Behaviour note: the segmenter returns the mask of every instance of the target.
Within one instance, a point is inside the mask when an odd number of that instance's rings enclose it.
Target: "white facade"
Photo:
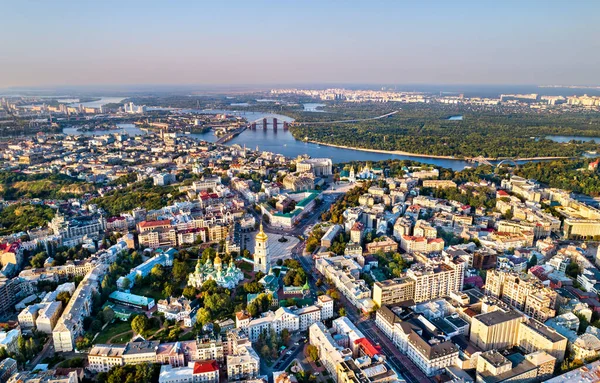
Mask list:
[[[255,244],[254,263],[254,271],[256,272],[260,271],[266,274],[270,268],[269,249],[268,240],[268,236],[264,233],[262,224],[261,223],[259,232],[256,236]]]

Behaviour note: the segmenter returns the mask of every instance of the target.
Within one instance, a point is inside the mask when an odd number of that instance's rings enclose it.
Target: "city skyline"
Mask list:
[[[3,74],[0,78],[0,88],[19,87],[146,85],[160,84],[177,85],[259,85],[325,83],[384,84],[532,84],[597,85],[600,81],[596,68],[600,58],[600,43],[595,38],[600,28],[593,18],[599,5],[591,1],[580,7],[558,2],[510,2],[491,4],[430,2],[419,4],[409,2],[347,3],[343,8],[332,2],[277,3],[273,2],[230,2],[226,4],[181,2],[167,5],[150,2],[107,3],[93,4],[65,1],[51,4],[24,1],[3,5],[7,20],[0,29],[7,37],[3,51]]]

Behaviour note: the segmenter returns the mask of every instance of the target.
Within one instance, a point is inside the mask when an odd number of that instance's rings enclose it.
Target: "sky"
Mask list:
[[[140,84],[205,85],[250,84],[280,85],[289,84],[531,84],[600,85],[600,0],[570,2],[554,0],[500,1],[483,0],[459,1],[333,1],[249,1],[137,1],[60,1],[0,0],[2,19],[0,26],[0,88]]]

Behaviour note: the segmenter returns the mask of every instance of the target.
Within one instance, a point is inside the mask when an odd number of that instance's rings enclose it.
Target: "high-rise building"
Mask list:
[[[266,274],[270,268],[268,237],[263,230],[263,226],[261,222],[259,233],[256,235],[255,242],[254,265],[254,271],[256,272],[261,271]]]
[[[500,299],[513,307],[538,320],[544,322],[556,315],[555,307],[557,296],[556,292],[544,286],[535,276],[528,274],[521,274],[499,270],[489,270],[487,274],[485,290],[486,294]]]

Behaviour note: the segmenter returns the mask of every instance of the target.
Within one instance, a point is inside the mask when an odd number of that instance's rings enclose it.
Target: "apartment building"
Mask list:
[[[195,342],[196,350],[196,355],[195,359],[200,361],[211,360],[213,359],[219,362],[224,361],[225,357],[223,341],[219,338],[212,338],[209,337],[200,339]]]
[[[78,286],[58,321],[52,333],[53,341],[56,352],[69,352],[74,350],[75,339],[83,333],[83,318],[91,314],[93,292],[98,290],[101,277],[104,275],[105,265],[100,264],[87,274]]]
[[[564,359],[567,346],[567,338],[557,332],[553,329],[533,319],[529,319],[521,323],[519,329],[519,347],[529,353],[536,351],[544,351],[555,358],[561,363]]]
[[[384,236],[379,238],[373,242],[367,244],[366,247],[368,253],[373,254],[381,251],[385,253],[392,252],[398,252],[398,246],[397,242],[392,239],[388,237]]]
[[[401,238],[400,245],[401,249],[408,253],[420,252],[428,254],[429,253],[437,253],[441,252],[444,248],[444,240],[441,238],[437,238],[429,239],[425,237],[420,237],[404,235]]]
[[[325,325],[318,321],[309,327],[309,338],[310,344],[316,347],[318,351],[319,359],[332,376],[337,377],[337,365],[341,363],[346,358],[352,356],[352,351],[339,345],[335,340]]]
[[[252,347],[250,341],[246,335],[238,329],[233,329],[228,332],[227,336],[228,342],[226,362],[227,370],[227,377],[228,381],[233,381],[250,379],[254,379],[259,375],[260,359],[259,357]]]
[[[360,274],[363,268],[351,258],[344,256],[334,256],[336,257],[320,258],[316,260],[316,269],[324,276],[332,280],[336,288],[354,305],[365,312],[369,312],[373,307],[374,303],[371,298],[371,291],[366,284],[364,280],[360,279]]]
[[[182,367],[188,365],[188,363],[197,360],[207,360],[198,358],[198,348],[200,341],[198,340],[192,340],[188,341],[181,341],[166,343],[161,343],[156,350],[156,363],[163,364],[168,364],[174,367]]]
[[[544,286],[538,278],[530,274],[521,274],[513,272],[501,270],[489,270],[486,279],[485,294],[500,299],[513,307],[538,320],[544,322],[556,315],[555,306],[556,308],[557,292]]]
[[[141,340],[127,343],[123,352],[122,356],[124,364],[131,365],[147,363],[156,363],[156,351],[161,341],[149,341]]]
[[[45,304],[39,311],[36,320],[36,326],[38,331],[43,332],[47,334],[51,334],[57,323],[61,313],[62,305],[62,301],[54,301]]]
[[[415,295],[415,280],[407,277],[399,278],[375,282],[373,286],[373,300],[379,307],[383,307],[383,306],[410,300],[414,299]]]
[[[19,286],[19,278],[14,278],[10,279],[0,276],[0,312],[8,313],[13,311],[17,296],[20,289]]]
[[[441,262],[430,262],[426,264],[413,264],[407,271],[406,276],[414,281],[414,301],[418,303],[425,301],[447,296],[452,292],[461,291],[464,284],[464,274],[466,266],[466,262],[462,259],[458,258],[445,257]]]
[[[432,341],[428,335],[420,335],[424,333],[413,331],[408,335],[408,340],[409,346],[407,352],[407,356],[428,376],[434,376],[440,374],[445,368],[455,364],[459,354],[459,350],[451,341],[443,340]]]
[[[37,319],[39,310],[42,308],[41,305],[29,305],[20,312],[18,316],[18,321],[21,328],[26,329],[35,327],[35,320]]]
[[[517,346],[529,353],[537,351],[545,351],[562,363],[567,345],[567,339],[556,331],[532,318],[528,318],[515,311],[498,309],[491,312],[478,315],[472,318],[470,340],[484,351],[495,350],[502,350]]]
[[[476,375],[476,381],[482,383],[500,383],[517,382],[524,383],[545,381],[552,376],[557,359],[542,351],[524,355],[517,353],[505,356],[494,349],[480,354],[477,360]]]
[[[245,317],[241,312],[236,315],[236,327],[244,330],[251,342],[255,342],[263,332],[268,333],[273,330],[279,335],[284,328],[291,332],[299,331],[300,325],[300,320],[298,315],[289,309],[284,307],[281,307],[274,312],[270,311],[263,313],[260,318],[250,319],[249,317]],[[240,319],[244,317],[244,321]]]
[[[523,315],[513,310],[506,311],[499,309],[494,311],[480,314],[472,318],[471,325],[470,341],[484,351],[506,349],[514,346],[518,344],[519,326],[525,319]]]
[[[423,180],[423,187],[427,188],[442,189],[447,188],[451,188],[456,189],[457,185],[454,181],[450,180]]]
[[[393,236],[397,241],[401,241],[401,238],[406,235],[406,236],[410,236],[412,232],[412,221],[407,218],[402,217],[397,219],[393,227]]]
[[[88,369],[96,373],[103,372],[107,372],[112,368],[116,366],[121,366],[124,364],[123,359],[123,354],[127,345],[99,344],[95,344],[88,354]]]

